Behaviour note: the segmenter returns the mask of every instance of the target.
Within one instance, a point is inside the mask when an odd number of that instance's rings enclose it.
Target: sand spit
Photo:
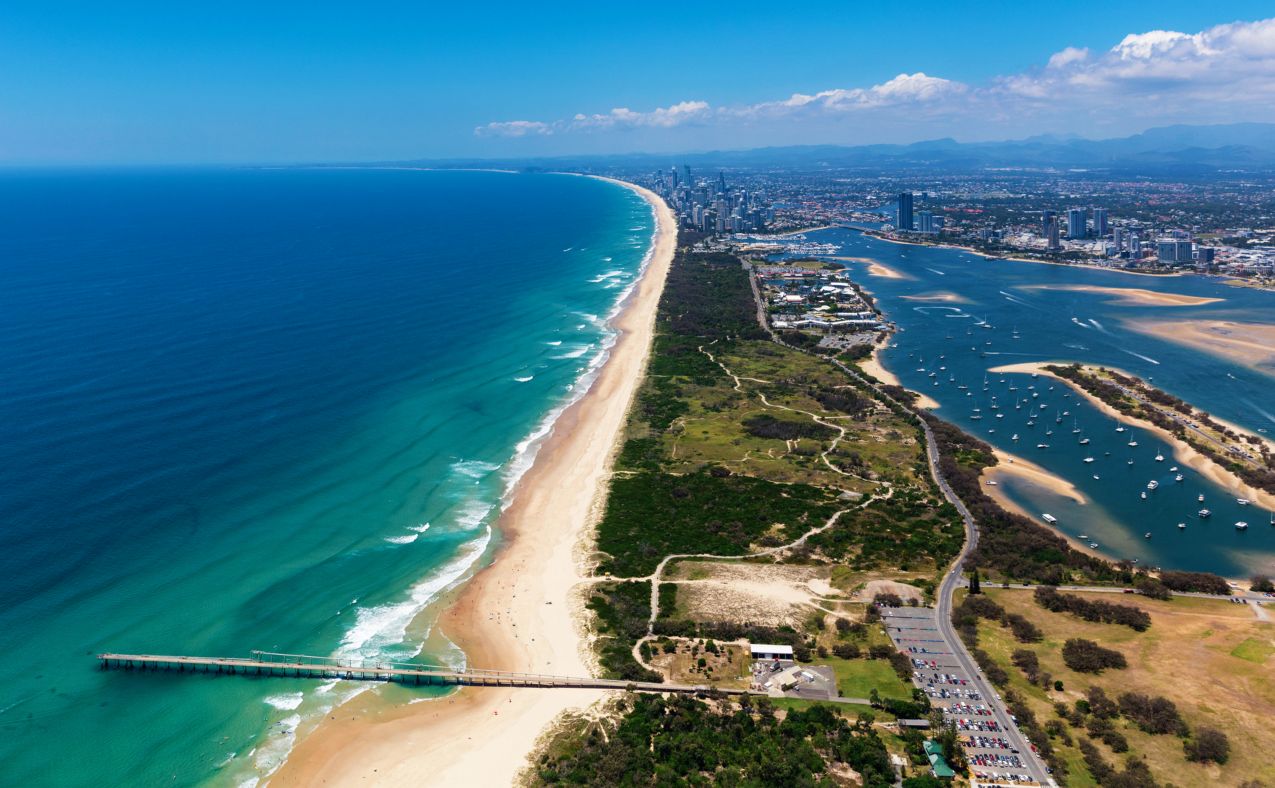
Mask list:
[[[1038,374],[1055,378],[1065,383],[1105,414],[1126,424],[1136,426],[1154,433],[1172,447],[1174,458],[1177,463],[1191,468],[1236,496],[1246,498],[1268,510],[1275,510],[1275,496],[1247,485],[1231,472],[1168,431],[1148,421],[1132,417],[1117,410],[1070,381],[1052,374],[1043,368],[1048,365],[1064,365],[1072,362],[1054,361],[1050,362],[1029,362],[996,367],[988,371],[1006,373]],[[1245,430],[1230,424],[1225,425],[1243,434],[1252,434]],[[1129,374],[1119,370],[1112,370],[1124,375]]]
[[[1041,284],[1023,286],[1022,289],[1082,292],[1105,294],[1112,296],[1106,303],[1128,306],[1160,306],[1171,307],[1196,306],[1222,302],[1223,298],[1193,296],[1184,294],[1166,293],[1139,288],[1130,288],[1108,287],[1092,285]]]
[[[1219,320],[1125,320],[1123,326],[1138,332],[1191,347],[1234,362],[1261,373],[1275,376],[1275,324],[1238,322]]]
[[[900,296],[901,299],[910,301],[921,302],[933,302],[966,304],[971,303],[970,299],[955,293],[947,292],[938,292],[929,294],[907,295]]]
[[[588,569],[581,557],[603,505],[609,471],[630,402],[640,382],[651,345],[656,310],[676,245],[676,226],[670,209],[653,193],[623,182],[654,206],[658,224],[655,250],[643,276],[614,322],[621,335],[588,393],[563,413],[499,521],[506,540],[494,561],[466,584],[439,623],[441,630],[464,650],[471,665],[484,668],[587,676],[590,670],[577,587]],[[465,688],[441,700],[377,709],[357,701],[340,708],[301,741],[283,768],[269,782],[275,786],[351,785],[512,785],[544,730],[564,711],[588,706],[604,694],[595,690]]]

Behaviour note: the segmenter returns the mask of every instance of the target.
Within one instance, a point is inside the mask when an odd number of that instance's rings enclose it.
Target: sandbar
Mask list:
[[[1085,292],[1105,294],[1112,296],[1106,303],[1131,306],[1164,306],[1168,307],[1195,306],[1221,302],[1223,298],[1193,296],[1184,294],[1166,293],[1139,288],[1130,288],[1108,287],[1092,285],[1044,284],[1023,286],[1021,289]]]
[[[1275,511],[1275,495],[1248,485],[1228,470],[1167,430],[1148,421],[1130,416],[1107,404],[1073,382],[1055,375],[1043,368],[1048,365],[1065,365],[1072,362],[1049,361],[1012,364],[992,368],[988,372],[1030,374],[1034,373],[1055,378],[1065,383],[1105,414],[1126,424],[1132,425],[1152,432],[1172,446],[1175,462],[1189,467],[1238,497],[1243,497],[1268,510]],[[1228,428],[1246,436],[1254,433],[1226,422]],[[1116,373],[1135,377],[1117,369],[1113,369]]]
[[[971,303],[970,299],[955,293],[949,292],[935,292],[935,293],[912,295],[906,295],[900,296],[901,299],[910,301],[925,302],[960,303],[965,304]]]
[[[1275,324],[1238,322],[1221,320],[1125,320],[1122,325],[1132,330],[1193,348],[1237,363],[1255,371],[1275,377]]]
[[[585,676],[592,673],[579,586],[588,573],[588,545],[604,503],[610,472],[629,405],[642,378],[652,340],[656,310],[676,247],[676,222],[667,205],[650,191],[616,181],[642,195],[655,209],[657,224],[654,252],[641,279],[613,322],[620,336],[588,393],[562,413],[498,522],[504,540],[494,560],[463,587],[437,626],[464,650],[469,665],[479,668]],[[339,708],[300,741],[283,767],[268,781],[272,785],[512,785],[543,733],[562,712],[587,706],[604,696],[601,690],[480,688],[466,687],[443,699],[371,710],[358,700]]]

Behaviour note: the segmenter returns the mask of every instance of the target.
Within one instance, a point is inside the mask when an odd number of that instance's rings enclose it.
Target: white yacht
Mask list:
[[[1155,457],[1155,461],[1159,462],[1163,462],[1165,458],[1162,454],[1157,453]]]
[[[1041,518],[1046,522],[1052,525],[1057,522],[1057,518],[1050,514],[1044,513]]]
[[[1158,480],[1152,480],[1147,483],[1147,489],[1153,491],[1158,488],[1159,484]]]
[[[1248,527],[1248,523],[1244,521],[1237,521],[1235,524],[1235,528],[1238,530],[1246,530]]]

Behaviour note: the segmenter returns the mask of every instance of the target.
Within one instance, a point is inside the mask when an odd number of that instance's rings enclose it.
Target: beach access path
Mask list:
[[[605,501],[612,464],[630,404],[643,377],[652,339],[657,308],[677,244],[676,222],[668,206],[649,190],[615,181],[639,194],[654,208],[657,226],[653,251],[642,276],[612,323],[620,336],[587,394],[561,414],[498,523],[504,540],[492,562],[461,587],[437,626],[465,652],[467,663],[493,670],[584,676],[593,672],[584,632],[579,585],[586,577],[588,544]],[[394,705],[363,696],[335,710],[315,729],[302,737],[284,766],[268,782],[275,786],[356,785],[513,785],[542,735],[563,712],[584,710],[609,691],[596,689],[465,688],[440,700]]]

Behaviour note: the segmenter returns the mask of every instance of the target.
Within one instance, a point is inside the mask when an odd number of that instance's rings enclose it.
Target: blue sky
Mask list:
[[[325,161],[733,148],[775,144],[910,141],[932,138],[999,139],[1049,131],[1097,136],[1124,134],[1162,123],[1275,119],[1275,24],[1254,24],[1274,14],[1270,2],[1178,2],[1039,5],[1020,2],[803,3],[557,4],[550,10],[533,4],[325,3],[118,3],[9,0],[0,14],[0,161],[8,164],[268,162]]]

